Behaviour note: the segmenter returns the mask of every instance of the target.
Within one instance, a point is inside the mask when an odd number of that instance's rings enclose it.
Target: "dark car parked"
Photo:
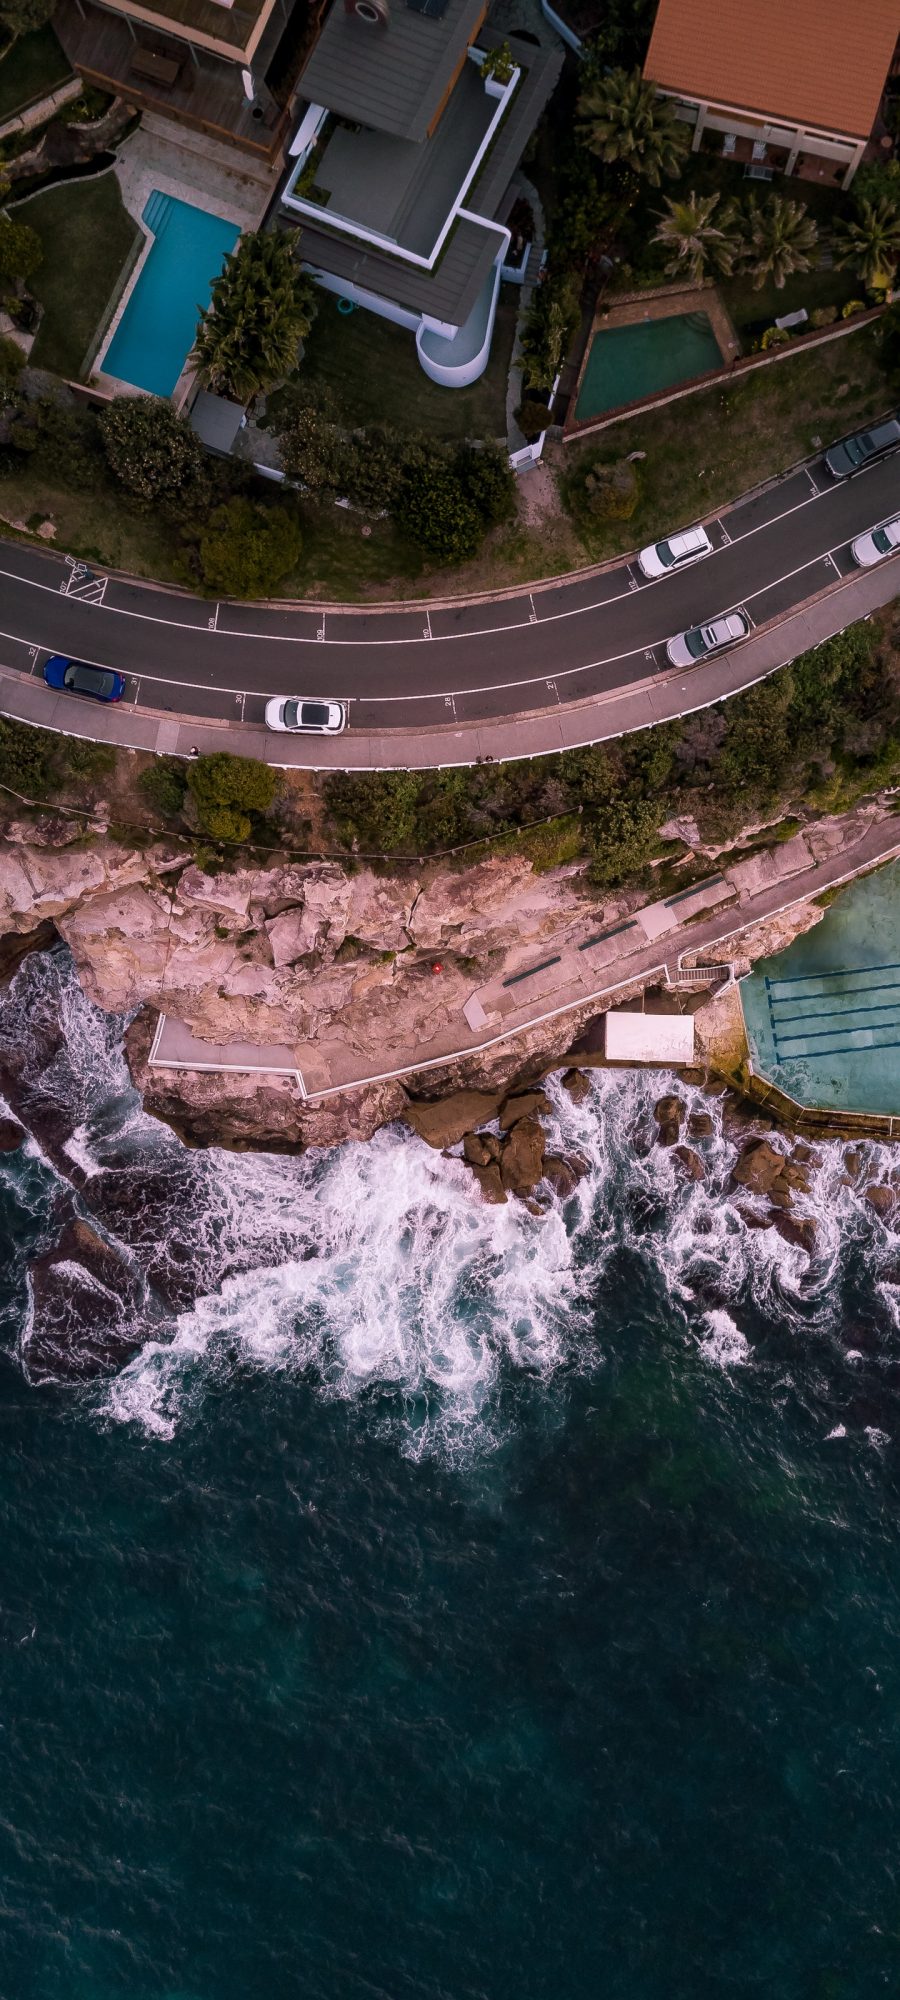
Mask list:
[[[879,424],[871,426],[835,444],[825,453],[825,466],[835,478],[845,478],[900,448],[900,419],[892,417]]]
[[[52,655],[46,663],[43,672],[44,681],[50,687],[80,694],[105,702],[116,702],[122,699],[126,685],[125,677],[113,670],[99,668],[59,655]]]

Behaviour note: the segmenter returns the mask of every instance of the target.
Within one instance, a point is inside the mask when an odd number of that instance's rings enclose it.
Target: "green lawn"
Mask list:
[[[860,327],[845,337],[759,369],[726,386],[688,397],[600,433],[594,441],[567,447],[564,459],[564,494],[592,557],[604,557],[639,546],[652,535],[665,533],[722,505],[815,449],[815,438],[826,443],[891,405],[891,393],[878,361],[877,324]],[[627,521],[599,522],[586,513],[579,491],[579,472],[595,462],[609,463],[634,452],[647,455],[639,464],[642,494],[634,515]]]
[[[70,377],[79,376],[96,333],[109,310],[132,255],[140,240],[140,231],[123,206],[114,171],[96,180],[84,180],[45,192],[17,209],[16,216],[39,232],[44,245],[44,261],[30,285],[45,310],[31,358],[33,365]]]
[[[804,307],[810,315],[819,307],[835,305],[839,311],[849,300],[864,295],[860,279],[851,272],[832,268],[797,275],[787,280],[780,291],[771,283],[757,290],[749,277],[718,281],[718,289],[738,332],[752,322],[763,321],[771,325],[775,319]]]
[[[53,90],[72,75],[71,67],[52,28],[47,25],[18,38],[0,60],[0,120],[11,116]]]
[[[361,309],[342,315],[333,294],[319,292],[317,316],[307,340],[301,368],[301,378],[327,384],[338,400],[341,414],[350,425],[384,422],[404,431],[421,431],[443,439],[506,436],[506,391],[519,294],[514,286],[501,287],[490,359],[484,375],[467,389],[445,389],[431,382],[419,365],[413,333]]]

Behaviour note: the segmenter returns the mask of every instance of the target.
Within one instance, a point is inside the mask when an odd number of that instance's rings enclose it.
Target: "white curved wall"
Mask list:
[[[452,340],[442,337],[421,322],[416,335],[416,347],[420,366],[430,379],[441,386],[462,388],[476,381],[486,368],[490,352],[501,278],[500,263],[493,267],[486,287],[469,318]]]

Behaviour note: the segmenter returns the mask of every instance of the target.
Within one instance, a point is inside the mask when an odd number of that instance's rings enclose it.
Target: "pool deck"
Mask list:
[[[115,169],[124,205],[143,234],[144,242],[102,336],[92,374],[97,386],[111,395],[150,393],[104,371],[103,364],[155,239],[142,219],[149,195],[157,191],[234,223],[243,231],[259,226],[277,184],[277,175],[214,140],[188,132],[148,115],[132,138],[122,147]],[[187,397],[194,375],[187,361],[171,395],[176,408],[181,408]]]
[[[741,344],[717,287],[709,284],[684,288],[674,285],[614,296],[598,307],[593,320],[570,404],[573,414],[577,408],[595,337],[598,333],[698,313],[706,314],[720,351],[723,366],[728,366],[742,355]],[[596,414],[570,420],[569,428],[574,430],[596,421]],[[653,405],[655,394],[637,400],[633,406],[636,410]],[[614,410],[600,412],[605,417],[613,416]],[[620,408],[632,408],[631,404],[622,404]]]

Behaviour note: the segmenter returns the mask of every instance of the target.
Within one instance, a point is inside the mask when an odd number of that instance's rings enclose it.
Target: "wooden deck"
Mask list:
[[[134,36],[123,18],[85,6],[83,17],[73,0],[64,0],[54,18],[54,27],[73,67],[91,83],[120,95],[135,106],[169,116],[182,124],[274,164],[283,152],[290,112],[280,108],[262,84],[258,85],[259,102],[251,108],[243,92],[240,68],[198,52],[196,61],[188,44],[138,24]],[[156,66],[156,78],[148,73]]]

